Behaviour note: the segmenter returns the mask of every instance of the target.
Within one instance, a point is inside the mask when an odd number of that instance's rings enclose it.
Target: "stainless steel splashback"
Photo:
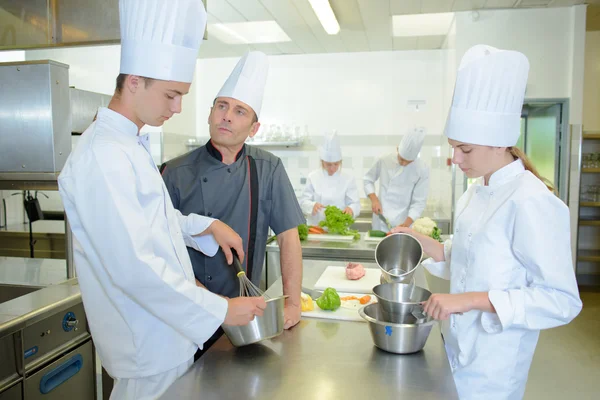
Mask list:
[[[74,88],[70,88],[70,99],[71,131],[73,133],[81,134],[87,129],[92,122],[99,107],[106,107],[110,101],[111,96],[94,92],[86,91]]]
[[[47,60],[39,61],[0,64],[0,137],[0,172],[19,173],[55,173],[61,170],[71,150],[71,128],[68,65]]]

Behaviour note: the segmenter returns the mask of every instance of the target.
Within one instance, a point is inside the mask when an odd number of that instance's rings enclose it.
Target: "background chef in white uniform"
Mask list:
[[[324,209],[328,206],[335,206],[341,209],[345,213],[357,218],[360,213],[360,200],[356,183],[354,177],[342,171],[342,156],[341,145],[336,132],[325,137],[324,143],[319,150],[321,161],[321,167],[308,175],[307,182],[301,197],[300,203],[309,225],[318,226],[319,222],[325,218]]]
[[[222,323],[238,325],[246,324],[267,306],[263,298],[226,299],[197,286],[185,243],[213,256],[220,245],[225,247],[242,245],[239,236],[223,223],[197,215],[183,216],[175,211],[163,182],[149,151],[149,138],[138,134],[143,125],[159,126],[174,114],[181,111],[182,96],[189,91],[206,22],[206,14],[201,0],[120,0],[121,45],[121,66],[116,91],[107,108],[100,108],[96,120],[84,133],[59,177],[59,189],[74,236],[74,259],[83,300],[93,340],[103,365],[115,381],[111,399],[155,399],[191,366],[194,354]]]
[[[523,54],[513,51],[504,51],[479,44],[466,52],[459,67],[453,100],[445,132],[454,151],[453,162],[459,166],[469,178],[483,178],[479,184],[473,184],[458,202],[453,240],[443,244],[405,228],[393,230],[411,233],[421,241],[425,252],[433,258],[423,263],[432,274],[450,280],[450,294],[435,294],[424,304],[425,311],[435,318],[445,320],[442,325],[446,348],[460,399],[521,399],[524,394],[528,373],[540,331],[568,323],[581,311],[581,305],[572,262],[569,209],[547,186],[522,151],[515,147],[520,136],[520,119],[529,68],[528,60]]]
[[[374,214],[372,220],[372,228],[376,230],[389,231],[388,227],[377,215],[382,214],[392,226],[409,226],[420,217],[425,208],[429,189],[429,168],[418,156],[424,141],[425,133],[419,129],[414,129],[403,137],[397,148],[397,153],[388,155],[381,158],[374,164],[364,177],[364,189],[372,204],[372,210]],[[375,183],[379,179],[379,195],[376,194]]]

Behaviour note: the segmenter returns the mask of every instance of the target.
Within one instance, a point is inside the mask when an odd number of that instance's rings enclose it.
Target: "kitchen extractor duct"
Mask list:
[[[119,44],[120,40],[118,0],[0,0],[0,50],[13,50],[83,45]],[[202,0],[205,5],[207,0]]]

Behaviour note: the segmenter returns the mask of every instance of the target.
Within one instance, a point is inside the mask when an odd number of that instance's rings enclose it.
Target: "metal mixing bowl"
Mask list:
[[[285,299],[289,296],[280,296],[282,297],[273,298],[266,301],[267,305],[262,316],[256,316],[249,324],[242,326],[232,326],[223,324],[222,327],[226,335],[234,346],[239,347],[255,343],[275,337],[282,333],[284,329],[284,311]]]
[[[421,310],[420,303],[429,299],[431,292],[423,288],[413,284],[395,283],[387,283],[378,285],[373,288],[373,292],[382,308],[383,312],[392,319],[392,322],[396,322],[408,315],[412,314],[414,310]]]
[[[360,316],[367,321],[373,342],[376,347],[389,352],[399,354],[408,354],[417,352],[423,349],[428,338],[435,321],[429,318],[423,323],[394,323],[389,321],[384,315],[382,308],[378,303],[374,303],[361,308],[359,311]]]
[[[421,245],[417,239],[410,235],[402,233],[397,233],[388,236],[380,241],[375,250],[375,261],[382,271],[382,280],[388,282],[393,282],[406,283],[410,282],[415,271],[420,264],[423,257],[423,250]]]

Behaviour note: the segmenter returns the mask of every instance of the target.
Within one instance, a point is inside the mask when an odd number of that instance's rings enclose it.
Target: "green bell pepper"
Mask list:
[[[336,290],[332,288],[327,288],[323,293],[316,301],[318,306],[323,310],[329,310],[333,311],[339,308],[341,304],[340,298]]]

